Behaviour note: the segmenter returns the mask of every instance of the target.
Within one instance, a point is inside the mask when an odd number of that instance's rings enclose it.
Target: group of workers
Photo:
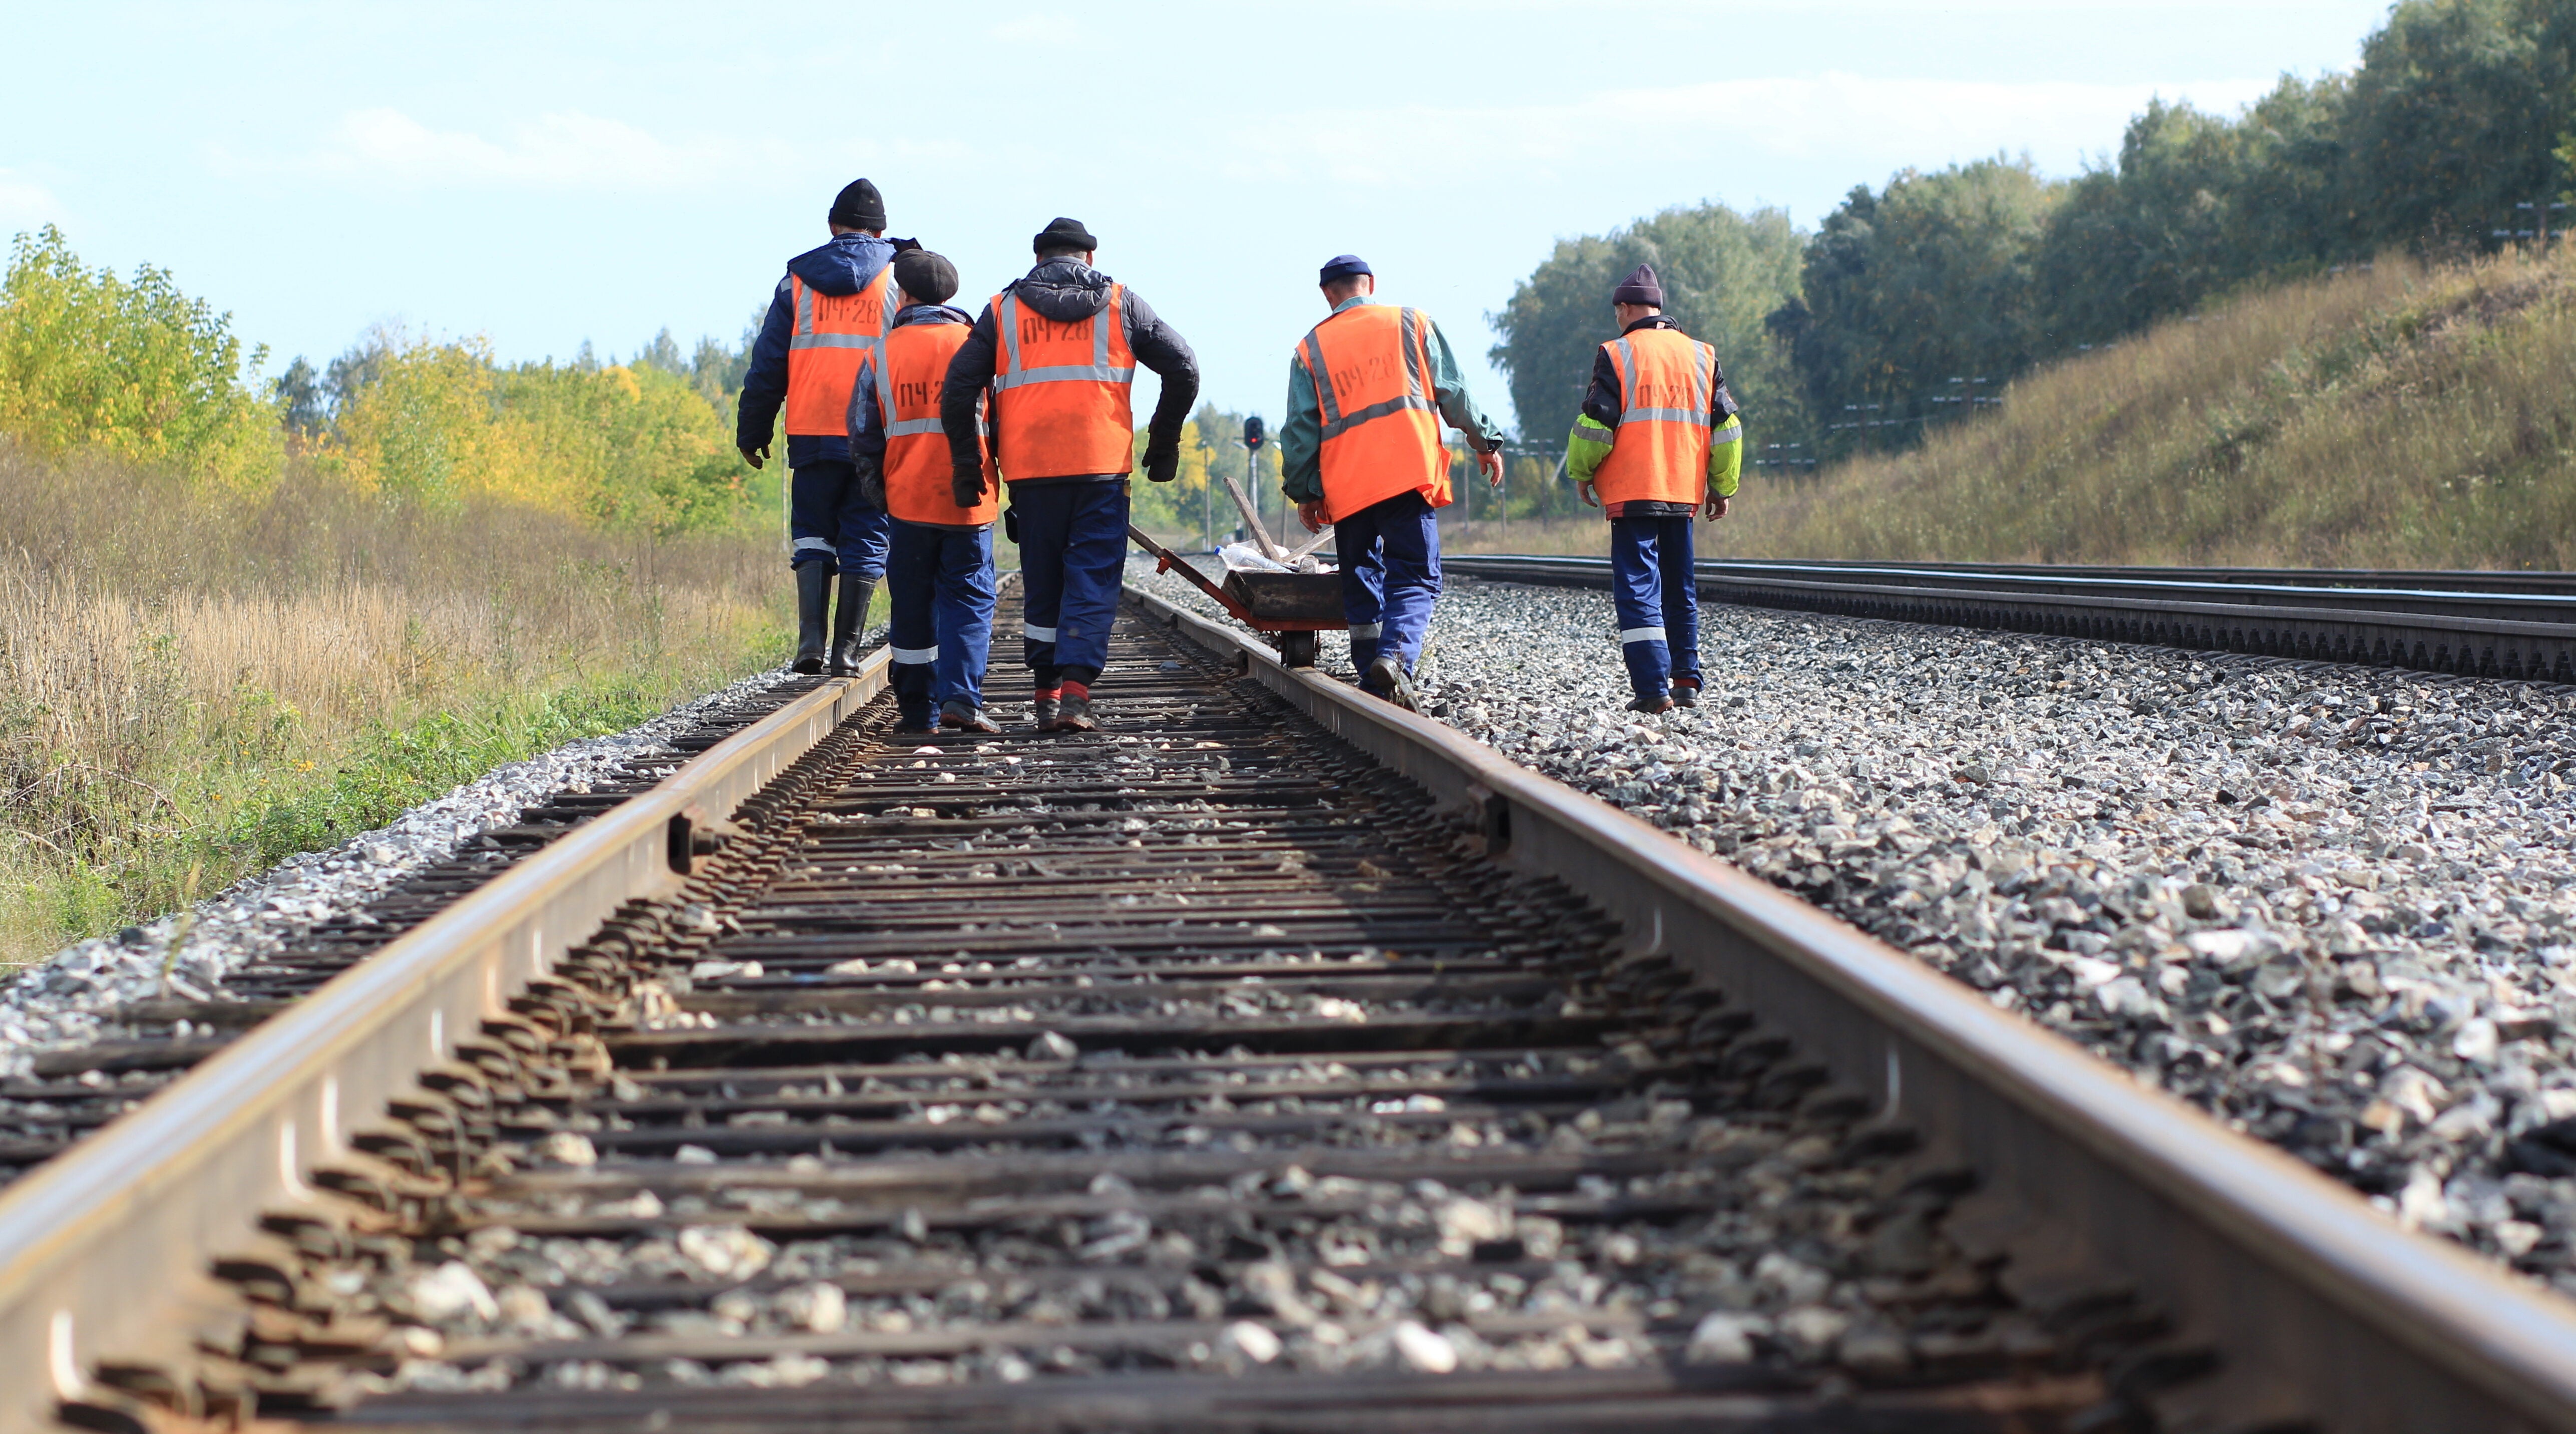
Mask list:
[[[1037,731],[1090,731],[1123,576],[1135,451],[1131,394],[1139,366],[1161,380],[1140,460],[1150,482],[1172,482],[1200,374],[1190,347],[1137,293],[1094,267],[1099,242],[1080,222],[1058,217],[1033,237],[1034,267],[972,314],[951,304],[960,282],[954,263],[910,240],[889,240],[883,196],[864,178],[842,189],[828,212],[829,242],[788,261],[757,337],[741,397],[736,442],[752,467],[764,467],[783,414],[800,673],[852,673],[876,587],[889,589],[891,674],[900,731],[1000,732],[982,696],[997,601],[992,530],[998,521],[1021,551],[1023,650]],[[1281,448],[1284,489],[1311,533],[1332,524],[1354,669],[1362,689],[1407,709],[1418,705],[1411,679],[1441,583],[1436,510],[1452,500],[1442,420],[1462,435],[1487,483],[1501,486],[1503,433],[1468,396],[1448,340],[1421,310],[1377,304],[1371,267],[1344,253],[1318,273],[1328,314],[1295,347]],[[1713,350],[1667,319],[1655,274],[1642,265],[1612,295],[1621,334],[1601,347],[1565,462],[1584,499],[1609,517],[1621,646],[1640,713],[1695,703],[1700,689],[1691,521],[1725,516],[1741,467],[1741,422]]]

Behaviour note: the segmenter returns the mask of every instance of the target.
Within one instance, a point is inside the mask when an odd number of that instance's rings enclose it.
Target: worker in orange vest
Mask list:
[[[958,272],[946,257],[916,248],[897,255],[891,267],[902,303],[880,353],[863,361],[847,412],[850,449],[860,483],[892,519],[886,581],[890,602],[890,682],[898,701],[898,732],[922,733],[940,726],[980,733],[1002,730],[983,710],[980,688],[987,666],[996,595],[992,535],[999,502],[987,494],[966,505],[954,501],[949,447],[940,419],[941,396],[949,364],[966,339],[972,317],[946,304],[958,288]]]
[[[1740,481],[1743,425],[1711,345],[1691,339],[1662,310],[1664,294],[1651,267],[1641,263],[1612,295],[1620,336],[1600,345],[1585,400],[1568,444],[1567,468],[1586,504],[1602,508],[1610,523],[1614,605],[1634,696],[1627,708],[1651,714],[1696,704],[1703,684],[1699,658],[1692,518],[1700,512],[1713,522],[1726,517]]]
[[[829,243],[790,259],[755,340],[738,407],[737,446],[747,464],[763,468],[783,408],[789,469],[791,563],[798,588],[799,639],[792,665],[800,673],[821,672],[828,661],[834,673],[854,671],[866,612],[884,568],[888,539],[887,516],[861,500],[847,445],[847,410],[858,367],[881,339],[894,312],[894,289],[887,267],[901,243],[885,240],[886,212],[877,188],[863,177],[840,190],[827,216]],[[839,612],[830,614],[834,573],[840,577]]]
[[[1009,491],[1003,526],[1020,548],[1023,595],[1023,651],[1035,681],[1032,716],[1039,731],[1085,731],[1097,727],[1090,691],[1104,667],[1123,575],[1129,515],[1128,475],[1134,464],[1131,390],[1139,364],[1160,376],[1160,393],[1147,429],[1142,463],[1151,482],[1170,482],[1177,474],[1180,434],[1198,393],[1198,368],[1189,347],[1135,292],[1092,267],[1098,241],[1077,220],[1057,218],[1033,238],[1036,267],[990,300],[950,364],[941,406],[957,503],[967,507],[985,491],[987,451]],[[988,397],[991,434],[988,451],[979,421]]]
[[[1469,397],[1446,337],[1421,310],[1375,304],[1373,269],[1355,255],[1344,254],[1323,265],[1318,280],[1331,314],[1306,335],[1292,358],[1287,419],[1280,436],[1284,491],[1311,533],[1333,523],[1352,661],[1362,689],[1411,711],[1420,706],[1410,678],[1440,589],[1439,540],[1435,510],[1450,503],[1449,457],[1438,430],[1442,418],[1465,435],[1489,484],[1502,483],[1501,431]]]

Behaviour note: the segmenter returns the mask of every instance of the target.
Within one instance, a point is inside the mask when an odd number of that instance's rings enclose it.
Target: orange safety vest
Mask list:
[[[951,496],[952,455],[940,417],[941,396],[949,361],[970,335],[968,325],[944,322],[903,325],[889,331],[873,369],[879,417],[886,444],[882,463],[888,512],[900,521],[949,526],[990,524],[997,519],[999,505],[998,485],[988,485],[985,497],[973,508],[958,508]]]
[[[1001,353],[992,385],[994,449],[1004,477],[1010,480],[1127,473],[1132,469],[1133,428],[1130,395],[1137,365],[1124,326],[1123,285],[1110,285],[1107,305],[1084,321],[1060,324],[1026,308],[1009,289],[989,301]]]
[[[1620,380],[1622,409],[1610,453],[1595,474],[1596,493],[1604,505],[1647,500],[1696,506],[1705,501],[1710,444],[1715,359],[1713,347],[1671,329],[1642,329],[1604,344]]]
[[[846,435],[850,396],[863,358],[879,346],[900,303],[888,264],[854,295],[822,294],[791,273],[790,279],[794,321],[789,340],[785,430],[790,435]]]
[[[1326,504],[1334,521],[1403,492],[1420,492],[1434,509],[1451,502],[1447,451],[1440,442],[1428,347],[1430,320],[1413,308],[1360,304],[1334,314],[1313,328],[1298,351],[1315,384],[1321,422],[1320,469]]]

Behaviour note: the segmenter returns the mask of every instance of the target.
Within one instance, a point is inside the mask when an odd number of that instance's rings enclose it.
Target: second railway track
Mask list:
[[[2559,1303],[2387,1224],[2312,1173],[2143,1090],[1864,937],[1427,723],[1391,712],[1147,599],[1123,614],[1107,680],[1113,730],[1084,738],[892,736],[880,671],[815,691],[429,921],[0,1200],[0,1421],[136,1428],[264,1417],[381,1428],[1006,1429],[2576,1429],[2576,1323]]]
[[[2321,661],[2350,662],[2473,677],[2576,683],[2576,577],[2561,573],[2451,573],[2414,571],[2133,568],[2070,565],[1922,564],[1718,559],[1696,564],[1703,598],[1751,606]],[[1560,586],[1608,586],[1611,568],[1606,558],[1549,555],[1457,554],[1444,558],[1446,569],[1468,576]]]

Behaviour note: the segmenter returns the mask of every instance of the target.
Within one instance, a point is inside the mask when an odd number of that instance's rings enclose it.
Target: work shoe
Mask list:
[[[901,711],[892,730],[900,734],[927,734],[938,730],[938,717],[926,709]]]
[[[1037,691],[1032,701],[1033,726],[1037,732],[1048,733],[1058,730],[1060,707],[1060,689],[1042,689]]]
[[[1673,710],[1676,705],[1676,697],[1660,694],[1648,696],[1638,696],[1626,704],[1626,710],[1649,714],[1659,714]]]
[[[835,676],[855,675],[861,662],[860,637],[876,586],[876,580],[845,573],[840,578],[838,601],[833,614],[828,671]]]
[[[818,674],[824,669],[828,611],[833,573],[828,565],[819,561],[797,565],[793,570],[797,586],[799,634],[798,646],[791,665],[794,672],[801,674]]]
[[[1683,678],[1673,680],[1671,687],[1671,698],[1674,704],[1683,707],[1694,707],[1698,705],[1702,688],[1701,683],[1696,679]]]
[[[1402,666],[1394,657],[1381,655],[1373,660],[1362,675],[1359,684],[1362,690],[1406,711],[1418,713],[1421,709],[1418,694]]]
[[[1099,728],[1086,685],[1067,682],[1063,686],[1053,731],[1093,731]]]
[[[1003,729],[978,707],[961,700],[951,700],[942,705],[938,722],[940,727],[984,734],[999,734]]]

